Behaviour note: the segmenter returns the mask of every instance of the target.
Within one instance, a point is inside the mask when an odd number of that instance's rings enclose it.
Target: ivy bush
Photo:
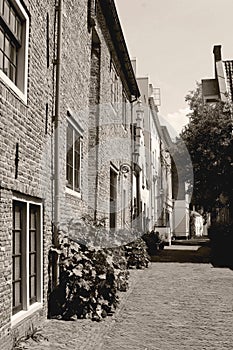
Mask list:
[[[148,266],[149,260],[146,250],[146,246],[144,242],[141,238],[137,238],[128,244],[116,245],[124,241],[123,238],[131,238],[135,237],[135,232],[127,232],[122,230],[118,237],[114,237],[114,245],[110,247],[101,247],[100,243],[108,241],[109,233],[100,222],[97,224],[83,218],[78,227],[83,229],[81,239],[75,239],[73,235],[68,232],[62,234],[59,249],[51,248],[51,252],[54,252],[59,255],[60,275],[60,282],[58,287],[54,289],[50,295],[49,302],[49,318],[60,318],[66,320],[72,319],[73,317],[82,318],[91,318],[92,320],[99,321],[109,315],[113,315],[118,303],[118,291],[125,292],[128,288],[129,268],[143,268]],[[112,242],[112,233],[110,233]]]

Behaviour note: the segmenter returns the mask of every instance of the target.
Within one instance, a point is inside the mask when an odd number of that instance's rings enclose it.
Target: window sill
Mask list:
[[[0,72],[0,78],[6,87],[11,89],[17,96],[26,106],[27,104],[27,94],[23,93],[8,77],[8,76],[5,75],[1,69]]]
[[[11,317],[11,323],[12,327],[13,327],[23,320],[27,317],[31,316],[31,315],[37,311],[41,310],[43,305],[39,302],[36,302],[30,306],[28,310],[22,310],[20,311],[16,314]]]
[[[65,193],[73,196],[80,199],[82,198],[81,193],[82,192],[78,192],[69,188],[70,187],[66,187]]]

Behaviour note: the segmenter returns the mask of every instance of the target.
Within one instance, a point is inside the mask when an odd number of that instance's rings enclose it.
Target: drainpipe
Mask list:
[[[134,162],[134,148],[135,148],[133,136],[132,130],[133,132],[134,116],[134,108],[135,108],[134,104],[138,99],[133,96],[131,96],[130,105],[131,121],[130,119],[131,127],[131,221],[130,225],[132,229],[133,227],[133,210],[134,202],[133,189],[133,185],[134,167],[135,169]]]
[[[53,243],[56,249],[59,247],[59,234],[60,212],[60,169],[59,150],[60,128],[60,88],[61,66],[61,57],[62,35],[62,0],[58,0],[56,7],[57,15],[57,45],[55,65],[56,65],[56,76],[55,99],[55,108],[54,125],[55,129],[54,140],[54,222]],[[58,255],[56,254],[54,261],[54,270],[53,279],[54,286],[57,286],[58,282],[59,274]]]

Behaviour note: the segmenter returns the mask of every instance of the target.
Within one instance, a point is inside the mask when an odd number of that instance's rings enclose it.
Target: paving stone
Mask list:
[[[231,270],[224,268],[213,268],[211,264],[166,262],[152,263],[147,270],[132,271],[130,279],[130,290],[126,293],[121,293],[121,299],[120,306],[115,315],[99,323],[95,323],[90,320],[79,320],[72,322],[67,322],[55,320],[47,320],[42,333],[49,338],[49,342],[30,343],[28,349],[45,350],[43,349],[90,350],[172,350],[178,349],[187,350],[230,350],[233,346],[233,334],[232,330],[233,320],[233,274]]]

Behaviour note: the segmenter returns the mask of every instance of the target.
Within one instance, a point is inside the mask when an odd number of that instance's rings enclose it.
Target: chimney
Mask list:
[[[221,45],[218,45],[214,46],[213,52],[215,61],[215,62],[220,61],[222,60],[221,53]]]

